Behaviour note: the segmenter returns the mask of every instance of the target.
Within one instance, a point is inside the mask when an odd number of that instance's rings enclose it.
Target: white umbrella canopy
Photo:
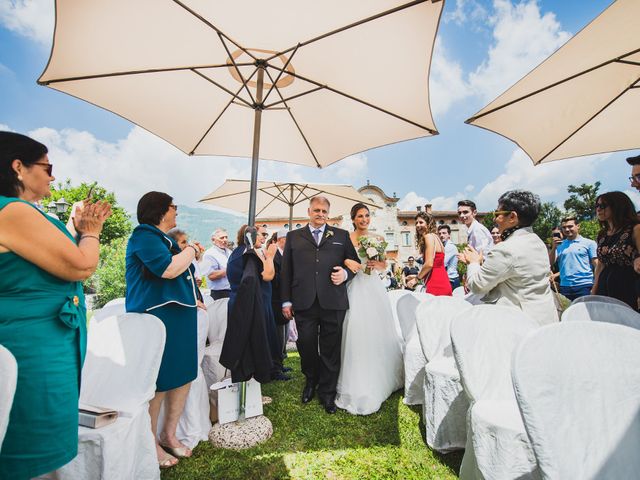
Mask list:
[[[298,0],[223,2],[204,0],[57,0],[54,42],[49,62],[38,82],[109,110],[156,134],[189,155],[252,156],[255,136],[252,128],[257,110],[262,113],[259,141],[260,158],[323,167],[352,154],[381,145],[437,134],[429,106],[428,75],[436,32],[444,2],[440,0],[371,0],[355,2]],[[265,78],[262,102],[257,89],[261,70]]]
[[[600,15],[536,68],[466,122],[498,133],[514,141],[526,152],[535,164],[591,154],[640,148],[640,138],[637,127],[640,123],[640,0],[617,0]]]
[[[264,181],[257,181],[256,216],[266,218],[289,218],[289,229],[292,229],[292,218],[307,217],[308,202],[311,198],[317,195],[325,196],[331,203],[330,212],[331,217],[349,213],[352,206],[358,202],[363,203],[372,208],[381,208],[350,185],[336,184],[316,184]],[[250,192],[250,182],[245,180],[228,179],[221,186],[201,199],[200,202],[242,212],[248,212]]]

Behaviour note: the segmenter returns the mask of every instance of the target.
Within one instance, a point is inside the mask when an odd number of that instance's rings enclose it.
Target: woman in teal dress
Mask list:
[[[126,262],[126,308],[128,312],[148,313],[159,318],[166,327],[166,340],[156,385],[156,394],[150,403],[150,415],[160,468],[175,466],[178,457],[191,457],[191,451],[176,438],[176,427],[183,410],[191,382],[197,377],[197,291],[192,264],[193,260],[199,258],[203,249],[199,244],[193,243],[181,250],[177,243],[166,233],[176,226],[177,208],[170,195],[160,192],[149,192],[140,199],[137,208],[137,217],[139,224],[134,230],[127,245]],[[162,432],[157,436],[157,425],[160,408],[165,399],[165,419]]]
[[[49,185],[54,179],[45,146],[25,136],[10,132],[0,132],[0,343],[15,356],[18,366],[18,380],[7,430],[0,454],[0,478],[13,480],[28,479],[55,470],[72,460],[77,455],[79,382],[86,342],[86,311],[81,282],[94,272],[99,259],[99,237],[104,222],[110,215],[110,206],[100,202],[79,207],[75,213],[75,228],[79,235],[77,242],[60,221],[41,212],[33,204],[50,195]]]

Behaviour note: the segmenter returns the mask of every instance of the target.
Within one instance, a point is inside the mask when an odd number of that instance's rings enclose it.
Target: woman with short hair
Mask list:
[[[473,247],[467,246],[459,259],[468,264],[467,273],[467,287],[472,293],[482,295],[482,302],[516,307],[520,309],[540,325],[558,322],[558,317],[553,296],[549,283],[550,270],[547,249],[544,243],[533,231],[531,226],[539,215],[540,209],[540,198],[531,192],[522,190],[512,190],[503,194],[498,200],[498,207],[494,214],[495,221],[500,232],[502,241],[491,249],[484,259]]]
[[[176,428],[184,407],[190,384],[197,377],[197,289],[192,268],[192,261],[199,258],[203,249],[197,242],[189,244],[183,250],[167,233],[176,226],[177,207],[167,193],[151,191],[142,196],[137,205],[137,217],[139,224],[134,230],[127,245],[126,262],[126,312],[148,313],[159,318],[166,327],[166,340],[156,384],[156,394],[150,402],[149,412],[160,468],[169,468],[178,462],[177,457],[190,457],[192,452],[176,438]],[[166,399],[163,432],[157,435],[157,426],[160,407]]]
[[[593,293],[616,298],[626,303],[635,310],[638,310],[638,297],[636,287],[638,275],[634,269],[634,261],[639,257],[640,245],[640,226],[633,203],[627,195],[619,191],[613,191],[598,196],[595,204],[596,212],[601,228],[597,238],[597,255],[599,260],[594,276]]]

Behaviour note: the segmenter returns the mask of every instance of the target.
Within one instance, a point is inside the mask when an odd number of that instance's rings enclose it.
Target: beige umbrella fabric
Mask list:
[[[371,0],[354,2],[297,0],[224,2],[205,0],[57,0],[54,42],[49,62],[38,82],[109,110],[156,134],[190,155],[220,155],[252,157],[254,111],[261,110],[260,158],[323,167],[352,154],[381,145],[437,134],[429,107],[428,76],[436,32],[443,5],[441,0],[398,1],[394,0]],[[256,91],[259,67],[264,67],[264,100],[259,103]]]
[[[637,127],[640,123],[640,0],[618,0],[541,64],[466,122],[498,133],[514,141],[528,154],[535,164],[591,154],[640,148],[640,137]]]
[[[348,213],[354,204],[360,202],[372,208],[380,207],[360,193],[352,185],[332,184],[315,184],[284,182],[258,181],[257,187],[256,216],[264,218],[289,218],[289,229],[292,229],[292,218],[306,217],[309,199],[317,195],[323,195],[331,202],[330,213],[332,217]],[[250,181],[229,179],[218,188],[200,200],[200,202],[242,212],[248,212],[250,192]]]

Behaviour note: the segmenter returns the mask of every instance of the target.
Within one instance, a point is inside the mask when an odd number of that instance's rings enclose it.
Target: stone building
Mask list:
[[[417,255],[415,243],[415,227],[414,218],[418,211],[425,210],[434,215],[437,223],[449,225],[451,229],[451,237],[454,243],[466,243],[466,227],[459,221],[456,210],[444,211],[432,210],[431,205],[417,206],[412,210],[400,210],[397,205],[400,199],[394,192],[393,196],[389,196],[379,187],[368,183],[357,190],[380,208],[371,210],[372,216],[370,230],[384,237],[388,243],[387,254],[388,259],[395,259],[400,263],[405,263],[408,257]],[[257,223],[265,226],[270,233],[283,228],[288,228],[289,217],[285,218],[257,218]],[[347,230],[352,231],[352,225],[348,212],[339,212],[343,215],[329,219],[329,225],[338,226]],[[307,224],[308,218],[294,218],[293,228],[298,228]]]

